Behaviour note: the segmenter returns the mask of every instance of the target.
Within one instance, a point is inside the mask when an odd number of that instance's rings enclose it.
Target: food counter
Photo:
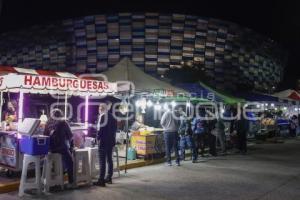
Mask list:
[[[0,129],[0,166],[4,168],[6,168],[12,171],[21,171],[22,167],[23,154],[20,152],[19,141],[19,137],[17,137],[21,135],[16,132],[18,131],[1,131]],[[87,128],[85,128],[83,124],[71,124],[71,130],[73,134],[75,147],[81,148],[80,147],[84,146],[84,137],[86,134]],[[43,130],[38,128],[38,134],[42,134]]]

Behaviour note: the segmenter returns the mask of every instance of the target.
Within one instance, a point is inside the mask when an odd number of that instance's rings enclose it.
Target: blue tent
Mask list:
[[[243,98],[248,101],[266,102],[279,102],[279,98],[274,96],[264,94],[256,93],[248,92],[250,93],[241,93],[237,94],[239,97]]]

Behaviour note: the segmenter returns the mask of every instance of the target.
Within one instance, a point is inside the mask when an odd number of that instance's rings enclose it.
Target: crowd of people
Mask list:
[[[220,148],[220,154],[225,156],[227,148],[226,143],[225,127],[224,122],[219,116],[215,119],[210,119],[206,117],[207,115],[205,109],[200,109],[197,116],[192,117],[188,117],[184,111],[180,106],[177,110],[169,109],[163,115],[160,123],[164,130],[164,137],[167,162],[168,166],[172,166],[171,155],[172,151],[174,151],[176,159],[176,165],[180,167],[180,161],[185,159],[185,150],[190,149],[192,156],[192,162],[196,164],[199,154],[204,157],[206,147],[208,147],[208,151],[209,155],[214,156],[218,155],[216,144],[219,144]],[[238,153],[245,154],[247,153],[247,133],[249,126],[248,121],[241,116],[241,117],[230,122],[230,134],[236,138],[235,146],[238,150]]]
[[[170,107],[161,117],[160,123],[164,131],[164,136],[166,159],[168,167],[172,165],[172,160],[171,155],[173,151],[175,155],[176,166],[180,166],[181,161],[185,160],[186,150],[189,149],[192,155],[192,162],[196,164],[199,156],[203,157],[208,154],[211,156],[226,155],[227,151],[227,138],[225,132],[225,123],[221,117],[217,116],[213,119],[209,118],[207,110],[201,107],[195,116],[188,116],[182,106],[175,109]],[[111,102],[104,102],[99,104],[98,119],[95,127],[97,131],[96,138],[98,142],[100,172],[98,181],[93,184],[103,187],[112,183],[113,167],[112,152],[116,142],[117,121],[110,112]],[[61,154],[67,170],[70,188],[74,187],[73,168],[73,148],[72,133],[69,125],[63,117],[63,113],[58,109],[54,109],[51,114],[51,118],[48,120],[44,130],[44,134],[50,136],[50,152]],[[247,133],[249,129],[249,121],[241,115],[235,119],[230,121],[229,131],[231,138],[234,138],[234,143],[237,153],[243,154],[247,154]],[[300,121],[297,117],[292,117],[290,124],[291,133],[295,133]],[[217,144],[220,148],[217,151]],[[233,116],[236,116],[233,110]],[[141,123],[136,125],[140,127]],[[106,165],[108,169],[106,172]]]

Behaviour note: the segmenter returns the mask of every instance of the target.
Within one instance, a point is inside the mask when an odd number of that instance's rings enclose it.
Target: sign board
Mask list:
[[[154,91],[154,95],[156,96],[171,97],[175,96],[175,94],[176,96],[175,91],[171,90],[161,89],[155,89]]]
[[[117,92],[117,84],[104,81],[85,79],[72,78],[64,77],[44,76],[40,75],[28,75],[8,74],[0,77],[0,90],[19,88],[27,89],[42,90],[48,90],[71,91],[79,92],[102,93],[112,93]]]

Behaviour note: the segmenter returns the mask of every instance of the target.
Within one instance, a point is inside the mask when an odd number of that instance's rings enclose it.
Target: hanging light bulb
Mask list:
[[[257,104],[256,107],[259,108],[262,106],[259,104]]]
[[[265,106],[268,106],[268,103],[265,103]]]
[[[153,106],[153,102],[150,100],[148,100],[147,103],[147,107],[152,107]]]
[[[271,107],[274,107],[275,106],[273,102],[271,105]]]
[[[277,109],[279,108],[275,107],[275,111],[279,110]]]
[[[135,103],[136,108],[137,107],[140,107],[141,103],[140,104],[140,100],[137,100]]]
[[[157,101],[155,105],[154,104],[154,109],[157,110],[161,110],[161,106],[158,101]]]
[[[295,108],[295,111],[298,111],[298,108]]]
[[[127,102],[123,99],[120,106],[120,111],[122,114],[126,114],[128,111],[129,110]]]
[[[143,109],[145,109],[147,104],[147,102],[145,98],[142,98],[140,101],[140,107]]]
[[[192,106],[191,105],[190,102],[187,102],[186,105],[188,107]]]
[[[169,108],[168,103],[164,103],[164,107],[163,105],[164,110],[169,110]]]
[[[287,107],[282,108],[285,110],[287,110]]]
[[[174,101],[171,102],[172,107],[175,107],[176,106],[176,102]]]

